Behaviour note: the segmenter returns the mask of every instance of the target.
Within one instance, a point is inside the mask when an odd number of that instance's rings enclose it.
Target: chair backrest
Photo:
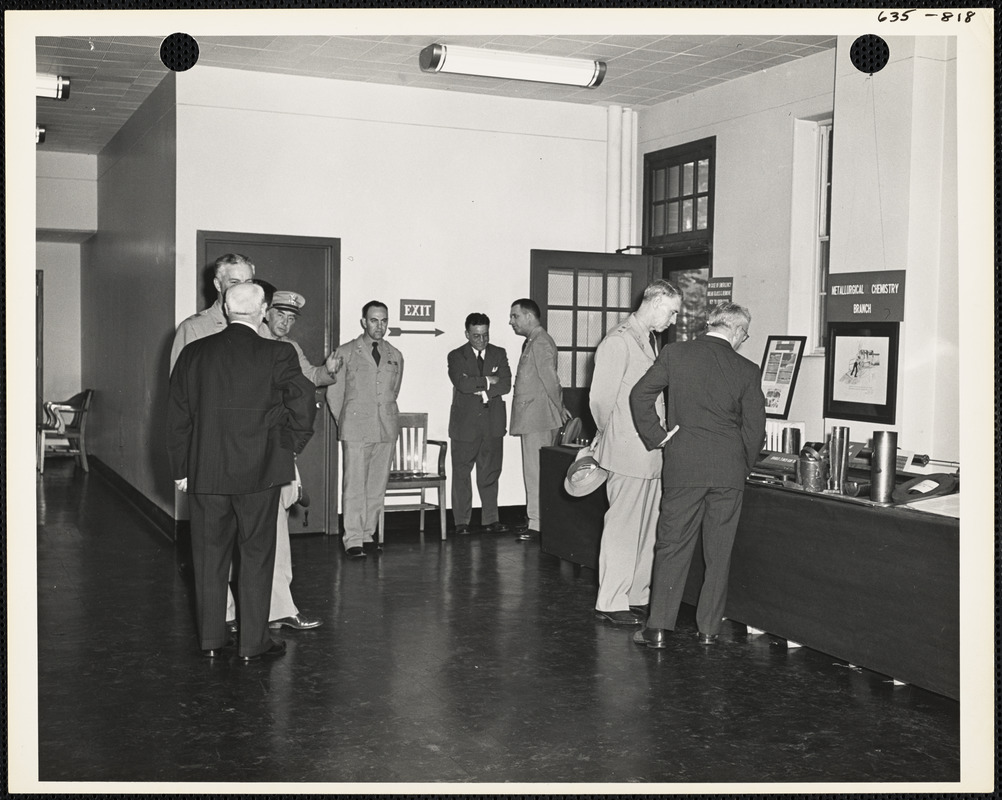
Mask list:
[[[400,428],[393,455],[390,472],[400,474],[412,474],[424,472],[427,449],[427,413],[399,413],[398,420]]]
[[[82,434],[85,430],[87,415],[90,408],[92,399],[94,392],[90,389],[86,389],[67,400],[62,404],[73,408],[73,416],[71,421],[67,423],[66,427],[78,431]]]

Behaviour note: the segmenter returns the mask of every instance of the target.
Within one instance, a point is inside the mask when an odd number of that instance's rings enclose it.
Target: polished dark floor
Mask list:
[[[338,536],[294,536],[295,598],[303,611],[326,619],[317,631],[284,633],[288,655],[248,665],[200,658],[191,613],[192,590],[173,545],[93,471],[87,476],[67,462],[51,461],[38,485],[39,779],[43,781],[594,783],[953,782],[960,778],[959,708],[956,702],[848,665],[727,622],[720,647],[700,647],[695,643],[694,610],[684,605],[679,630],[664,652],[633,645],[631,628],[613,627],[594,619],[595,576],[505,535],[439,538],[435,522],[422,539],[403,514],[389,515],[386,550],[361,562],[345,560]]]

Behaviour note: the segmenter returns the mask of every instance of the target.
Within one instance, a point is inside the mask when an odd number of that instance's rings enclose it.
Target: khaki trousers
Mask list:
[[[343,465],[343,483],[342,504],[344,523],[344,538],[343,545],[346,550],[372,541],[383,507],[394,446],[394,442],[379,442],[375,443],[342,441]]]
[[[610,506],[605,516],[599,556],[599,585],[596,607],[599,611],[626,611],[631,606],[645,605],[649,599],[661,490],[661,477],[645,479],[610,472],[606,482],[606,490]]]
[[[540,448],[556,444],[560,428],[555,428],[550,430],[520,434],[523,474],[526,496],[526,507],[529,529],[538,531],[540,523],[539,512],[539,492]]]

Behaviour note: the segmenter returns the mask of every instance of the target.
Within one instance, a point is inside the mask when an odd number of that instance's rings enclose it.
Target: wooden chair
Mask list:
[[[399,413],[400,430],[395,446],[386,493],[386,499],[397,497],[414,498],[412,502],[388,505],[384,503],[379,522],[378,541],[382,544],[385,527],[385,514],[389,512],[418,510],[420,514],[419,531],[424,532],[425,510],[439,509],[442,540],[446,539],[446,499],[445,495],[446,477],[445,465],[448,443],[444,441],[427,439],[427,413]],[[437,471],[431,472],[426,469],[427,448],[429,444],[439,447]],[[427,489],[437,489],[437,503],[429,502],[426,496]]]
[[[40,473],[44,472],[44,461],[46,457],[60,455],[73,455],[83,470],[88,473],[89,469],[87,458],[86,433],[87,419],[93,395],[93,390],[87,389],[61,403],[44,402],[43,407],[45,419],[37,425],[38,462],[36,467]]]

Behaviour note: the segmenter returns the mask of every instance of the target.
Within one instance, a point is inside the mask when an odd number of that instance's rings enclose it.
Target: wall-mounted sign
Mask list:
[[[885,322],[903,322],[905,278],[905,270],[842,273],[830,275],[827,294],[827,321],[832,322],[862,321]]]
[[[423,321],[430,322],[435,321],[435,300],[400,299],[400,321]]]
[[[711,277],[707,283],[707,305],[710,307],[724,303],[732,302],[733,294],[733,277]]]

